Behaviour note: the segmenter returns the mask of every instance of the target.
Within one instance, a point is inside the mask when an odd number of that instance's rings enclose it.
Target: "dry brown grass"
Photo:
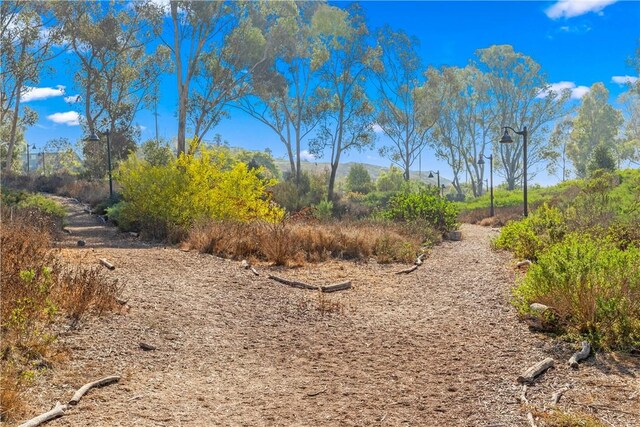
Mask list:
[[[548,412],[540,411],[534,411],[534,415],[542,422],[540,426],[549,427],[606,427],[607,425],[591,414],[579,413],[570,413],[556,410]]]
[[[373,256],[379,263],[400,262],[412,262],[415,258],[416,254],[425,243],[433,243],[437,237],[436,233],[426,227],[367,222],[338,222],[326,223],[300,222],[286,220],[275,224],[262,222],[244,223],[229,223],[213,222],[199,225],[192,229],[187,239],[188,246],[202,252],[233,259],[249,259],[269,261],[277,265],[298,265],[304,262],[320,262],[332,258],[355,260],[365,260]]]
[[[80,180],[75,180],[61,186],[56,192],[56,194],[67,197],[71,197],[88,204],[92,206],[95,206],[109,198],[109,192],[107,184],[103,182]]]
[[[72,267],[64,264],[52,248],[52,234],[50,223],[45,216],[34,211],[3,209],[0,224],[0,246],[2,250],[0,261],[0,293],[2,300],[0,307],[0,330],[2,337],[0,348],[0,367],[2,374],[0,397],[0,419],[9,419],[19,413],[21,391],[37,373],[51,365],[51,358],[55,352],[49,348],[55,340],[54,323],[62,317],[69,317],[73,326],[86,314],[92,312],[100,313],[117,307],[116,298],[120,291],[119,285],[103,276],[98,270],[85,270],[78,266]]]
[[[509,207],[500,207],[495,208],[495,215],[492,217],[488,217],[488,208],[480,208],[467,211],[461,213],[458,218],[460,222],[485,226],[499,227],[504,225],[509,221],[522,219],[523,210],[522,206],[511,206]]]

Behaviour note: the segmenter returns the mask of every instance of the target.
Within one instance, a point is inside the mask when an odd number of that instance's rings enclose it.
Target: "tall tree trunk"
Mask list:
[[[173,24],[174,36],[174,51],[178,92],[179,97],[178,104],[178,123],[177,146],[177,156],[186,152],[186,124],[187,102],[189,93],[189,84],[188,80],[183,82],[183,76],[181,52],[179,24],[178,17],[178,3],[173,0],[170,4],[171,16]]]
[[[13,162],[14,153],[16,142],[17,130],[19,114],[21,87],[22,89],[22,81],[18,81],[16,84],[16,98],[14,110],[11,125],[8,148],[7,149],[7,158],[5,168],[5,172],[8,173],[11,171]]]

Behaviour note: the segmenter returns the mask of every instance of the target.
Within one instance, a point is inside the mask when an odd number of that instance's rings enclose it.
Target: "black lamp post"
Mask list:
[[[445,188],[445,184],[442,184],[441,187],[441,191],[440,196],[442,197],[444,194]]]
[[[437,186],[439,190],[441,186],[440,183],[440,175],[439,171],[440,170],[436,171],[437,177]],[[432,178],[434,177],[433,172],[430,172],[428,176],[428,178]]]
[[[478,165],[484,165],[484,157],[490,161],[490,216],[493,217],[495,213],[494,208],[494,204],[493,181],[493,156],[491,153],[488,157],[482,153],[479,158],[477,162]]]
[[[109,189],[110,199],[113,199],[113,192],[112,175],[111,152],[110,136],[110,132],[108,129],[103,133],[107,138],[107,151],[108,163],[109,185]],[[92,132],[90,136],[88,137],[88,141],[96,142],[101,141],[97,134]]]
[[[528,209],[527,186],[527,149],[528,131],[526,125],[522,131],[518,131],[510,127],[506,126],[504,129],[504,133],[499,143],[513,143],[513,140],[509,134],[509,129],[515,133],[523,136],[523,185],[524,207],[524,217],[528,217]]]

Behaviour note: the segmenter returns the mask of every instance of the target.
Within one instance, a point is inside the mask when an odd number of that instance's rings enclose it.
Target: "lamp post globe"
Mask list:
[[[528,217],[528,203],[527,180],[527,150],[528,134],[528,130],[526,126],[524,126],[522,131],[518,131],[508,126],[505,126],[503,135],[499,142],[505,144],[514,143],[509,133],[509,129],[518,135],[523,136],[523,188],[524,210],[524,217]]]

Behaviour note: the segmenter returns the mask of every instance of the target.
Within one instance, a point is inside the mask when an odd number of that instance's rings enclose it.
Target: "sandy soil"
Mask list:
[[[69,358],[41,377],[29,397],[34,416],[51,408],[56,400],[68,401],[76,388],[92,380],[115,373],[122,375],[120,383],[91,391],[63,417],[47,424],[51,426],[357,426],[369,425],[460,426],[528,426],[525,406],[518,402],[521,389],[515,378],[529,366],[547,357],[554,357],[557,366],[541,376],[527,393],[530,404],[540,409],[548,407],[552,392],[569,383],[572,387],[563,397],[558,408],[572,412],[592,413],[611,426],[640,426],[639,359],[599,353],[574,370],[565,364],[577,346],[530,332],[507,301],[514,279],[513,262],[507,254],[493,252],[488,245],[496,231],[484,227],[465,225],[461,242],[445,242],[434,249],[419,270],[407,275],[393,274],[406,266],[345,262],[330,262],[286,270],[257,266],[262,276],[256,277],[236,262],[169,247],[146,244],[101,223],[75,203],[62,199],[69,209],[69,234],[59,243],[66,258],[91,265],[104,256],[117,267],[107,273],[125,284],[126,311],[87,321],[58,339],[69,351]],[[351,278],[353,289],[324,295],[283,285],[264,277],[269,270],[286,277],[324,285]],[[157,346],[155,351],[142,351],[140,341]],[[75,246],[78,239],[87,241],[84,247]]]

